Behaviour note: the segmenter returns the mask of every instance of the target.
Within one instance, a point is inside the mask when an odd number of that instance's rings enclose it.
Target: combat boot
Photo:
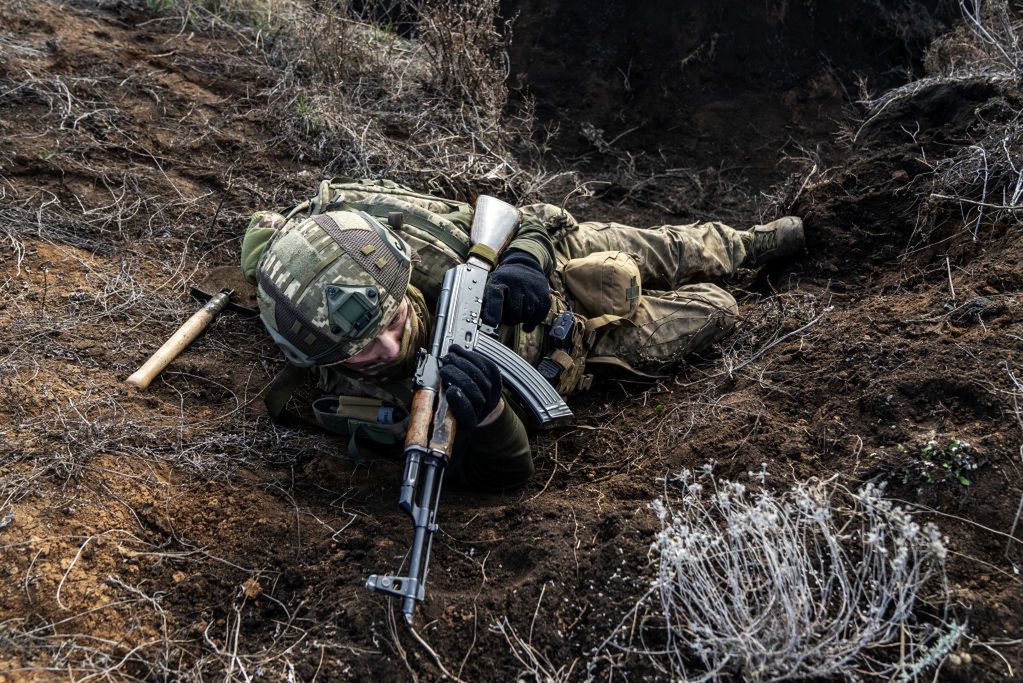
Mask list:
[[[762,265],[768,261],[793,256],[802,251],[805,243],[802,219],[798,217],[786,216],[764,225],[758,225],[743,233],[741,237],[746,249],[746,256],[742,264],[743,267],[753,267]]]

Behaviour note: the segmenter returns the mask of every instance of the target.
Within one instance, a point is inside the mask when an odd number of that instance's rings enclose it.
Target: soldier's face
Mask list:
[[[393,317],[383,331],[379,334],[361,351],[343,362],[343,366],[367,375],[378,374],[393,364],[399,355],[402,339],[410,323],[409,316],[409,305],[408,300],[404,299]]]

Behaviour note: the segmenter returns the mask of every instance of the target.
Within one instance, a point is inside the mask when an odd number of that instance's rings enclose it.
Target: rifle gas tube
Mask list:
[[[528,362],[496,340],[494,328],[481,324],[480,315],[487,276],[518,228],[518,213],[515,208],[493,197],[483,195],[478,198],[471,232],[472,248],[467,263],[452,268],[445,274],[436,310],[435,327],[430,349],[420,351],[405,447],[405,467],[398,506],[412,518],[414,533],[407,576],[373,575],[367,580],[367,588],[402,599],[402,609],[406,622],[411,625],[416,603],[424,600],[429,558],[434,534],[438,527],[436,521],[444,467],[451,453],[457,426],[449,412],[439,377],[440,360],[453,344],[484,355],[499,367],[502,378],[540,425],[551,425],[568,420],[572,413],[555,389]]]

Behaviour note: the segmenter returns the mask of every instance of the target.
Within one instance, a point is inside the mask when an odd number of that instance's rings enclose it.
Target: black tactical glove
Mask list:
[[[449,408],[456,420],[458,431],[467,432],[473,429],[496,408],[501,398],[502,382],[498,366],[490,360],[475,352],[453,345],[441,360],[440,374]]]
[[[485,324],[495,326],[500,323],[512,325],[522,323],[524,331],[530,332],[546,318],[551,306],[551,292],[547,277],[536,258],[524,251],[512,249],[502,257],[496,269],[490,274],[485,290],[481,318]]]

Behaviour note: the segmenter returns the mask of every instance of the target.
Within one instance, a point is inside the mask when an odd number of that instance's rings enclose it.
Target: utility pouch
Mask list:
[[[576,311],[590,318],[610,315],[625,317],[634,312],[641,294],[641,284],[640,273],[636,257],[628,253],[620,251],[594,252],[586,256],[568,261],[562,269],[562,276],[566,287],[576,303]]]
[[[370,448],[368,453],[359,444],[367,441],[384,448],[394,446],[403,441],[407,426],[407,412],[403,409],[375,398],[356,396],[325,396],[314,401],[312,406],[317,422],[325,429],[333,433],[348,436],[347,454],[359,463],[372,456],[375,449]]]
[[[538,372],[553,385],[562,396],[567,396],[576,391],[588,389],[592,382],[592,376],[584,374],[585,369],[586,349],[584,345],[586,320],[569,310],[564,310],[555,317],[548,332],[551,350],[537,365]]]

